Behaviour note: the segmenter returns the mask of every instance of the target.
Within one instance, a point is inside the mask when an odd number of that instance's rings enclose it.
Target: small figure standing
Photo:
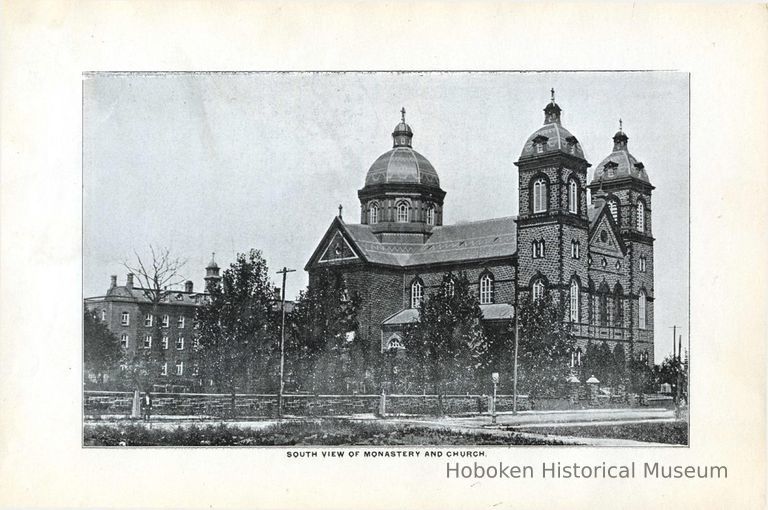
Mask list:
[[[151,420],[152,402],[152,398],[151,394],[148,390],[144,395],[144,397],[142,400],[142,413],[144,420],[148,422]]]

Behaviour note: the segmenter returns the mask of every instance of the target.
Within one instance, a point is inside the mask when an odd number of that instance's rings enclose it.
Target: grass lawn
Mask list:
[[[262,429],[240,428],[223,424],[215,425],[178,427],[172,430],[150,429],[142,424],[121,424],[87,425],[84,430],[84,445],[89,446],[293,446],[316,445],[367,445],[376,446],[415,445],[554,445],[563,444],[558,440],[529,438],[513,433],[494,435],[490,433],[466,433],[415,425],[326,419],[277,423]]]
[[[683,421],[677,422],[648,422],[627,424],[605,425],[562,426],[554,427],[531,427],[515,428],[517,431],[548,435],[603,438],[625,439],[647,442],[688,445],[688,423]]]

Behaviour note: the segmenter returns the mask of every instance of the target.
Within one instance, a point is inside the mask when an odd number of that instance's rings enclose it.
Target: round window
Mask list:
[[[607,242],[608,238],[608,235],[606,231],[604,230],[603,230],[600,235],[600,240],[603,242]]]

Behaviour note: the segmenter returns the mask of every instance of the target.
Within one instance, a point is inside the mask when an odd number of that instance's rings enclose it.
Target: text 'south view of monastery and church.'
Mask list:
[[[644,362],[654,359],[654,276],[652,222],[652,187],[645,166],[629,152],[627,135],[621,125],[610,141],[606,132],[606,156],[594,166],[592,178],[588,180],[589,163],[578,140],[562,123],[562,111],[552,91],[552,100],[544,109],[544,122],[521,146],[517,167],[519,215],[448,225],[443,224],[446,191],[441,188],[438,172],[425,156],[414,150],[414,130],[406,123],[405,110],[392,135],[393,147],[372,162],[358,195],[360,202],[360,223],[347,223],[340,214],[333,221],[306,266],[312,286],[313,274],[329,266],[342,273],[349,289],[360,296],[359,331],[377,353],[402,348],[404,327],[418,319],[419,302],[440,284],[445,273],[465,273],[479,299],[484,321],[514,321],[517,301],[526,296],[536,299],[547,293],[558,303],[578,342],[572,359],[579,360],[588,342],[606,342],[612,348],[621,343],[627,355]]]

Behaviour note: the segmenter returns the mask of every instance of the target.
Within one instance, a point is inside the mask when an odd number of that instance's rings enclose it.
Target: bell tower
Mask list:
[[[517,224],[518,276],[518,295],[536,298],[546,292],[562,305],[563,319],[581,322],[586,315],[587,264],[588,230],[589,226],[586,197],[587,162],[579,142],[562,124],[560,107],[555,101],[555,92],[551,89],[551,100],[544,108],[544,124],[528,138],[516,163],[518,168],[519,208]],[[572,292],[577,295],[571,300]]]
[[[628,150],[628,136],[623,130],[623,122],[619,119],[619,130],[613,135],[613,150],[595,169],[593,179],[589,186],[594,201],[604,200],[613,219],[618,226],[619,234],[627,250],[627,270],[624,276],[625,295],[621,298],[628,303],[624,316],[623,327],[627,328],[634,356],[646,355],[653,360],[654,324],[653,320],[654,296],[654,239],[652,233],[652,192],[655,188],[650,182],[646,169]]]

